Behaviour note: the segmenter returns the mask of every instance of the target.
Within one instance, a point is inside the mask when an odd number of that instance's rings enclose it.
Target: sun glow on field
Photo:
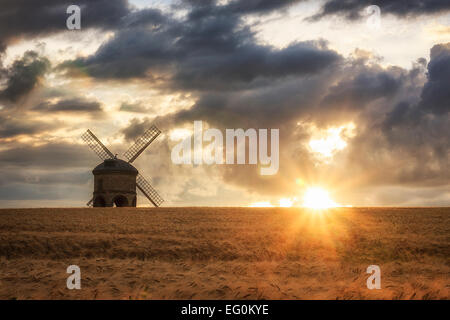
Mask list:
[[[325,209],[337,207],[344,207],[344,206],[337,203],[331,199],[328,192],[324,189],[320,187],[310,187],[306,189],[303,198],[291,197],[293,198],[282,198],[278,200],[278,205],[274,204],[269,201],[261,201],[252,203],[247,206],[250,207],[255,207],[270,208],[277,207],[284,208],[301,207],[313,209]],[[350,205],[346,205],[345,207],[351,207]]]
[[[311,187],[306,190],[303,199],[303,207],[315,209],[325,209],[334,207],[338,207],[339,205],[331,199],[327,191],[319,187]]]

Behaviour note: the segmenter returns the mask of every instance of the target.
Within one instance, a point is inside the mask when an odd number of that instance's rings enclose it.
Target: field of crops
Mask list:
[[[322,211],[288,208],[114,208],[76,209],[0,209],[0,299],[449,299],[450,281],[450,208],[339,208]],[[66,288],[67,268],[71,264],[81,268],[81,290],[70,290]],[[378,265],[381,269],[381,289],[369,290],[365,284],[369,275],[365,272],[369,265]]]

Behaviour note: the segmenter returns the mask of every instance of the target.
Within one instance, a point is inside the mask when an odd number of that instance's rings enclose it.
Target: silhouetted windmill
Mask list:
[[[157,127],[153,125],[139,138],[135,142],[124,154],[126,161],[119,159],[109,151],[95,135],[88,129],[81,137],[88,145],[103,161],[93,170],[94,178],[94,187],[93,198],[86,204],[89,206],[99,207],[114,206],[136,206],[136,187],[146,196],[153,205],[157,207],[161,205],[164,200],[159,195],[156,191],[137,170],[131,163],[154,141],[161,132]]]

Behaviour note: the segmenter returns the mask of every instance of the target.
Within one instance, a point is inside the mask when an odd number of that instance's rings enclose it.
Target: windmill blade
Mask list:
[[[137,186],[139,189],[149,200],[155,207],[159,207],[164,201],[162,198],[156,191],[147,181],[141,174],[138,174],[137,178],[136,179]]]
[[[133,145],[124,153],[124,157],[128,160],[129,163],[132,163],[156,138],[161,132],[156,126],[152,125],[141,137],[137,139]]]
[[[89,129],[81,136],[84,142],[103,160],[114,158],[114,156],[102,143]]]
[[[92,207],[93,205],[93,200],[95,199],[91,198],[89,202],[86,204],[88,207]]]

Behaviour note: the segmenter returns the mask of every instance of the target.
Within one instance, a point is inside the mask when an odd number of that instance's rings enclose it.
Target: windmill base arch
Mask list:
[[[100,196],[96,196],[98,197],[95,197],[93,204],[94,207],[105,207],[106,205],[106,203],[104,197]]]
[[[113,199],[112,203],[114,207],[127,207],[129,206],[129,202],[127,198],[126,197],[122,195],[118,195]]]
[[[103,193],[94,195],[93,207],[136,207],[136,194],[128,193]]]

